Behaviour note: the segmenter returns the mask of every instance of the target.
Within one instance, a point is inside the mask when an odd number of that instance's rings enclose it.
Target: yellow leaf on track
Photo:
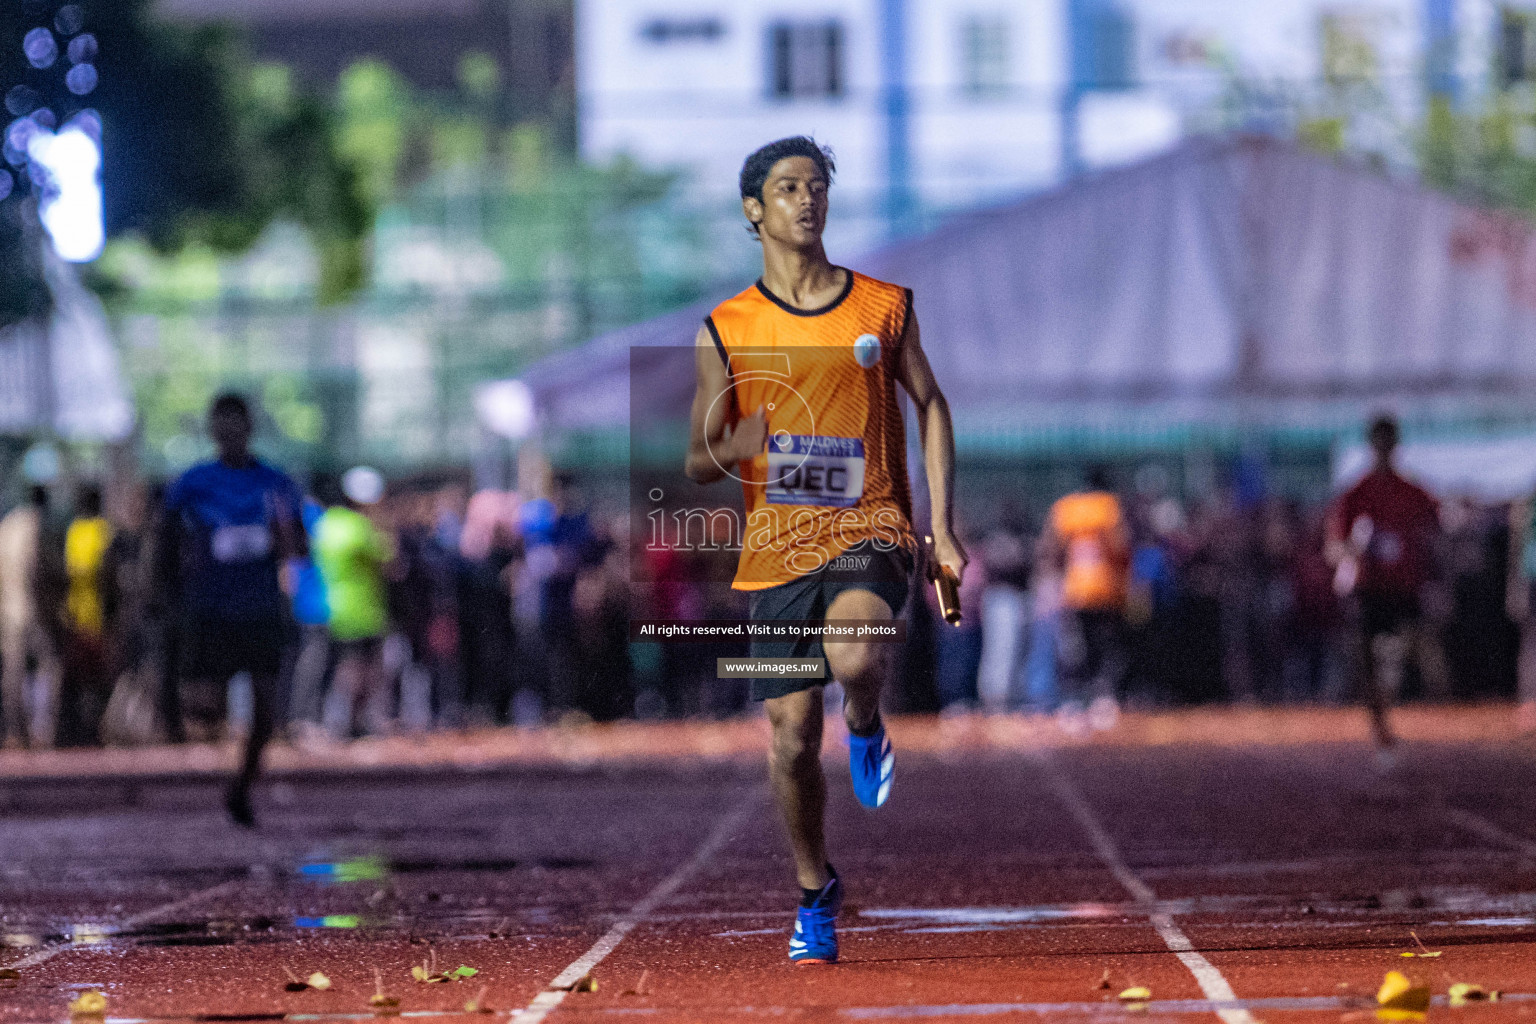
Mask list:
[[[397,1015],[400,1011],[400,1001],[397,997],[386,995],[382,993],[378,993],[370,997],[369,1003],[376,1014],[386,1016]]]
[[[92,990],[83,993],[69,1004],[69,1011],[72,1017],[101,1017],[105,1015],[107,1008],[107,999],[100,991]]]
[[[1378,1004],[1384,1009],[1423,1013],[1428,1009],[1430,998],[1430,989],[1426,986],[1417,986],[1404,975],[1396,971],[1388,971],[1377,995]]]
[[[1455,983],[1450,986],[1448,992],[1450,1006],[1456,1007],[1463,1006],[1471,1002],[1492,1001],[1497,1000],[1499,995],[1497,991],[1490,992],[1475,984],[1463,983]]]
[[[1384,1005],[1402,993],[1412,988],[1412,983],[1406,976],[1396,971],[1388,971],[1377,995],[1378,1002]]]

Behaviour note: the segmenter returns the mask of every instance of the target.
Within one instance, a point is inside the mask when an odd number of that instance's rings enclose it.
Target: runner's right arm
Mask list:
[[[731,429],[727,416],[734,405],[726,394],[731,388],[730,376],[707,328],[700,327],[695,344],[696,390],[691,412],[690,441],[685,463],[685,474],[700,485],[718,481],[727,475],[727,468],[754,456],[764,449],[767,436],[766,411],[761,407],[741,420]]]
[[[302,515],[302,495],[292,481],[283,476],[281,485],[265,493],[264,497],[268,507],[269,526],[274,540],[274,549],[280,561],[290,558],[308,558],[310,553],[307,532],[304,527]]]

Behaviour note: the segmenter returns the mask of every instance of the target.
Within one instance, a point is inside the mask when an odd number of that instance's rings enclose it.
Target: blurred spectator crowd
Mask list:
[[[619,718],[635,711],[628,638],[628,580],[621,540],[583,509],[568,477],[551,474],[535,499],[451,482],[386,489],[367,469],[316,481],[302,503],[309,553],[286,559],[280,578],[290,605],[279,686],[279,717],[296,743],[322,743],[389,732]],[[252,694],[243,673],[206,694],[186,664],[188,610],[167,566],[181,556],[162,551],[165,489],[138,485],[114,488],[105,502],[100,487],[88,483],[60,494],[37,485],[0,520],[0,622],[3,626],[0,720],[6,746],[42,747],[211,739],[227,727],[250,728]]]
[[[1403,488],[1427,507],[1419,557],[1406,569],[1412,544],[1388,530],[1391,509],[1357,507],[1377,475],[1326,505],[1307,506],[1277,497],[1245,496],[1237,485],[1192,502],[1158,494],[1117,495],[1091,471],[1087,488],[1056,503],[1040,532],[1008,519],[968,538],[973,561],[963,583],[963,604],[977,611],[958,630],[936,625],[935,689],[938,706],[1053,713],[1068,732],[1112,727],[1121,709],[1201,703],[1372,703],[1371,672],[1385,702],[1519,698],[1520,727],[1536,730],[1536,638],[1529,595],[1536,564],[1529,502],[1488,504],[1457,497],[1436,501],[1409,484]]]
[[[731,553],[652,548],[624,515],[594,514],[570,476],[546,471],[523,492],[472,489],[461,481],[393,484],[356,469],[341,480],[316,478],[303,502],[309,553],[287,559],[281,578],[291,607],[279,685],[280,719],[291,741],[316,745],[399,731],[739,714],[749,711],[744,681],[715,679],[715,657],[746,653],[728,644],[631,643],[628,620],[730,618],[745,614],[741,595],[705,582]],[[942,622],[931,586],[918,583],[890,697],[894,711],[1030,711],[1054,715],[1069,732],[1112,727],[1121,709],[1221,701],[1260,703],[1341,702],[1356,699],[1371,640],[1361,647],[1361,608],[1344,558],[1329,548],[1329,509],[1224,489],[1191,503],[1159,493],[1121,493],[1093,473],[1082,491],[1059,501],[1038,528],[1003,500],[991,525],[965,538],[973,559],[961,586],[965,620],[956,628]],[[240,677],[214,694],[195,694],[184,676],[177,596],[165,583],[161,490],[140,484],[103,491],[87,484],[30,490],[0,521],[0,726],[7,746],[79,746],[201,739],[250,721]],[[1536,567],[1529,503],[1490,506],[1453,498],[1441,501],[1422,578],[1413,580],[1415,616],[1386,682],[1396,697],[1437,700],[1503,697],[1521,691],[1523,725],[1536,726],[1530,583]],[[210,702],[218,707],[215,727],[188,709]]]

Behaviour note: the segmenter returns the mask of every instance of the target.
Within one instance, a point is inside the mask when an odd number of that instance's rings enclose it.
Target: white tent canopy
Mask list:
[[[1536,231],[1524,220],[1467,206],[1436,192],[1265,138],[1194,141],[1160,158],[1090,177],[1015,204],[967,215],[933,234],[894,245],[858,263],[857,269],[913,288],[925,347],[953,406],[962,436],[1062,428],[1166,430],[1171,425],[1355,429],[1366,412],[1387,407],[1424,422],[1469,419],[1536,420]],[[631,348],[688,345],[711,302],[609,334],[531,368],[522,378],[533,388],[544,425],[555,431],[623,426],[627,417]],[[646,383],[668,391],[684,410],[693,381],[668,379]]]

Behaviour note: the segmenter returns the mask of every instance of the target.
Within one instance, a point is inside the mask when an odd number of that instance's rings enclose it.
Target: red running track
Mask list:
[[[1536,744],[1511,736],[1506,707],[1409,711],[1401,723],[1410,740],[1394,770],[1380,771],[1353,711],[1203,712],[1128,719],[1116,732],[1080,742],[1023,719],[895,722],[899,775],[890,805],[872,814],[853,803],[840,750],[829,750],[833,857],[849,887],[841,965],[793,968],[785,957],[794,896],[788,860],[762,784],[760,723],[622,728],[530,737],[512,733],[384,743],[321,755],[283,754],[258,803],[262,829],[240,833],[216,815],[217,780],[184,750],[48,756],[32,774],[15,754],[0,760],[0,961],[20,974],[0,983],[0,1021],[65,1021],[71,996],[93,986],[109,997],[108,1020],[369,1019],[375,972],[409,1018],[573,1022],[1160,1020],[1261,1022],[1375,1020],[1374,993],[1386,970],[1400,969],[1435,992],[1430,1018],[1496,1021],[1536,1015]],[[1500,1002],[1451,1009],[1443,997],[1455,981],[1503,991]],[[470,981],[427,985],[411,981],[411,966],[476,967]],[[285,972],[328,974],[330,991],[285,992]],[[1115,999],[1127,987],[1147,986],[1153,999],[1139,1012]],[[482,987],[494,1018],[462,1012]],[[564,990],[590,967],[597,991]]]

